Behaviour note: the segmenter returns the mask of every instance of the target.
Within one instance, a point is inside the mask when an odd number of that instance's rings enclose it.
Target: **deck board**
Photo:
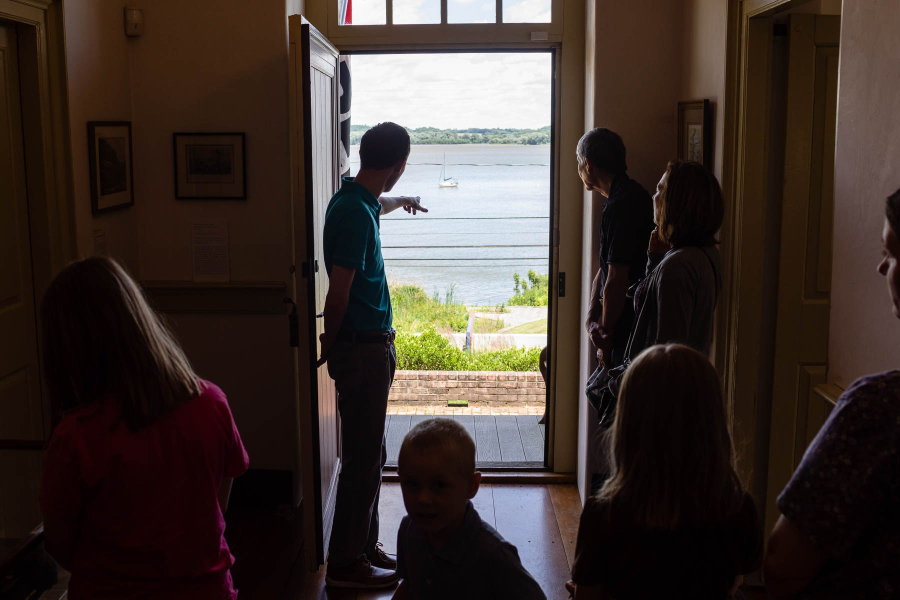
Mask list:
[[[390,415],[390,421],[386,431],[387,443],[388,464],[396,464],[403,438],[404,438],[410,427],[410,421],[411,415]]]
[[[476,415],[474,418],[476,435],[475,439],[476,443],[476,460],[480,462],[499,462],[502,460],[499,443],[499,439],[495,417],[491,415]]]
[[[538,415],[449,415],[443,418],[451,418],[463,425],[476,443],[476,462],[481,463],[489,463],[488,466],[499,466],[506,463],[519,463],[519,466],[538,466],[544,463],[544,436],[543,425],[537,425]],[[434,415],[396,415],[387,416],[386,425],[386,433],[388,457],[387,465],[396,466],[400,447],[405,436],[412,427],[423,421],[435,418]]]
[[[532,415],[520,415],[515,417],[519,431],[526,461],[542,461],[544,444],[537,422],[537,417]]]
[[[526,460],[522,442],[516,420],[516,416],[496,416],[495,421],[497,429],[502,462],[523,462]]]

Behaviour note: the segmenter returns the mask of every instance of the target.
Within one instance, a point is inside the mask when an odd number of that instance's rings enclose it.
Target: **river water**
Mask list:
[[[524,278],[530,268],[541,274],[549,273],[550,207],[550,146],[492,145],[413,145],[405,174],[389,195],[419,196],[430,213],[411,216],[401,209],[381,219],[382,246],[389,281],[419,284],[430,294],[444,295],[452,289],[456,301],[472,305],[493,305],[505,302],[514,294],[514,273]],[[458,180],[458,188],[439,188],[438,183],[445,154],[447,176]],[[351,160],[351,172],[358,170],[358,147],[353,146]]]

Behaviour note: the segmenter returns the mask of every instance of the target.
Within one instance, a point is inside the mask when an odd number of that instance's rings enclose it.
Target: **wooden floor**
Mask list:
[[[537,423],[540,417],[535,415],[455,415],[442,418],[451,418],[461,423],[476,442],[476,462],[515,466],[512,464],[524,466],[528,463],[544,466],[545,426]],[[388,415],[386,429],[388,465],[396,465],[400,447],[404,437],[411,428],[421,421],[435,418],[430,415]]]
[[[481,517],[496,528],[508,541],[516,546],[523,564],[536,579],[550,599],[566,599],[564,584],[569,578],[581,508],[576,486],[566,484],[540,485],[484,484],[473,502]],[[392,598],[394,589],[379,592],[327,589],[324,584],[325,566],[311,574],[301,563],[296,534],[298,523],[292,515],[270,516],[267,525],[252,515],[229,515],[226,534],[236,561],[232,572],[242,600],[371,600]],[[395,552],[397,530],[405,511],[399,484],[385,483],[382,488],[380,507],[381,539],[387,552]]]

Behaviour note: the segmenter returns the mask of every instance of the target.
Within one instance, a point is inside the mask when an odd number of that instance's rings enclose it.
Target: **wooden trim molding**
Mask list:
[[[286,295],[286,286],[284,282],[245,282],[207,283],[180,281],[142,281],[141,285],[154,307],[164,313],[270,314],[275,315],[286,315],[288,311]]]
[[[815,386],[813,389],[813,393],[833,405],[836,405],[838,400],[845,390],[841,387],[833,383],[828,383]]]

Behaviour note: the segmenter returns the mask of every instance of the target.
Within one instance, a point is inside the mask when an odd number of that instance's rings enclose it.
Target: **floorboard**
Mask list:
[[[495,508],[493,494],[493,486],[490,484],[484,484],[479,487],[478,493],[472,500],[474,507],[485,522],[496,528]]]
[[[568,485],[548,485],[547,489],[550,496],[570,570],[574,562],[576,541],[582,508],[579,492],[576,486]]]
[[[493,485],[493,492],[497,530],[507,541],[516,546],[523,565],[537,581],[549,600],[569,599],[564,585],[569,579],[569,566],[550,496],[546,486],[515,485],[511,486]]]
[[[488,415],[476,415],[474,418],[476,437],[476,460],[479,462],[501,462],[501,456],[497,428],[494,416]]]
[[[496,416],[495,421],[497,428],[501,457],[502,462],[524,462],[526,458],[515,416]]]
[[[543,450],[544,446],[543,439],[539,430],[536,417],[532,415],[520,415],[515,417],[519,431],[526,461],[543,461]]]

